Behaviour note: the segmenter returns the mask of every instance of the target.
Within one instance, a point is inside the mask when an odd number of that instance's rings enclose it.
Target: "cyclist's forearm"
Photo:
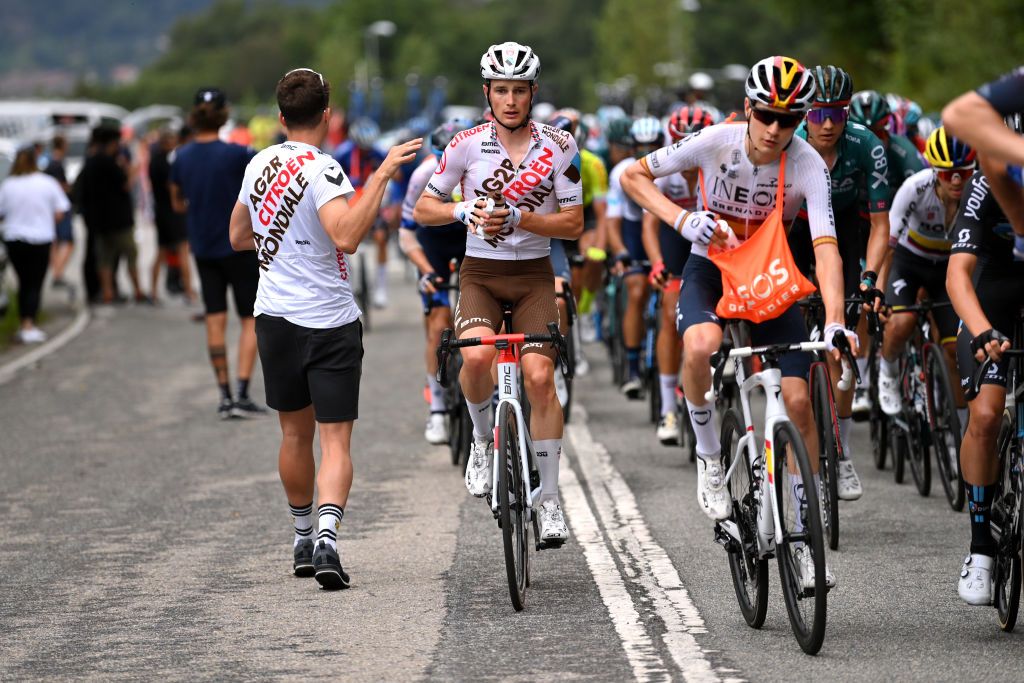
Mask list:
[[[413,220],[421,226],[433,226],[446,225],[455,221],[453,213],[454,204],[446,202],[435,196],[425,192],[416,202],[413,212]]]
[[[947,131],[964,141],[980,154],[990,155],[1001,162],[1024,165],[1024,139],[1013,132],[1005,125],[1000,115],[983,97],[972,91],[959,97],[946,106],[942,113],[942,119]]]
[[[835,323],[845,325],[844,300],[844,285],[841,259],[836,244],[829,242],[814,247],[818,282],[825,309],[826,324]]]
[[[973,284],[973,273],[977,263],[977,258],[968,254],[955,254],[950,257],[947,267],[946,284],[947,292],[954,309],[971,335],[975,336],[993,327],[982,309]]]
[[[576,239],[583,233],[583,217],[581,205],[566,210],[562,210],[551,214],[540,214],[529,211],[523,211],[519,227],[525,230],[544,237],[567,239]]]
[[[246,206],[236,201],[229,222],[229,240],[234,251],[241,251],[256,250],[250,212]]]
[[[883,267],[889,247],[890,222],[888,212],[883,212],[870,213],[870,231],[866,254],[866,270],[880,273]],[[884,284],[884,281],[878,280]]]
[[[340,214],[333,226],[328,229],[328,233],[337,247],[346,253],[353,254],[367,235],[377,219],[389,178],[386,173],[374,172],[364,186],[363,193],[358,202],[349,203],[347,210]]]
[[[1006,171],[1006,164],[989,156],[980,156],[979,162],[990,188],[1000,207],[1013,228],[1015,235],[1024,236],[1024,193],[1021,189],[1008,175]]]
[[[607,232],[606,236],[609,247],[609,251],[613,254],[617,254],[627,251],[621,237],[621,218],[611,217],[606,220],[606,226]]]

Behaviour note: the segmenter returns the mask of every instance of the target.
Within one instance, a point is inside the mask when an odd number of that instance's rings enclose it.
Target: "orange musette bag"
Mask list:
[[[815,286],[805,278],[796,265],[788,245],[783,216],[785,168],[785,152],[780,161],[780,168],[775,208],[749,238],[737,247],[725,250],[714,247],[708,249],[708,257],[721,271],[723,295],[716,307],[716,314],[723,319],[743,319],[756,323],[767,321],[779,316],[800,299],[816,291]],[[701,177],[701,191],[704,195],[703,177]],[[708,206],[705,194],[704,205]]]

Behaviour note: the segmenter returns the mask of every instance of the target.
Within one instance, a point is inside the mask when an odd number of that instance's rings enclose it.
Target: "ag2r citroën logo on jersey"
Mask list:
[[[475,190],[477,197],[485,197],[492,192],[501,192],[508,202],[522,209],[533,211],[542,205],[544,201],[554,190],[554,183],[552,178],[554,150],[544,147],[540,155],[527,166],[521,169],[517,180],[516,168],[508,158],[504,159],[494,173],[481,184],[482,190]],[[485,240],[491,247],[497,249],[515,230],[511,227],[507,227]]]
[[[253,190],[249,197],[250,205],[254,207],[259,206],[258,219],[261,225],[269,228],[267,237],[263,237],[259,232],[253,232],[258,254],[260,268],[267,271],[274,258],[287,231],[292,217],[308,186],[308,182],[303,176],[301,170],[306,163],[315,159],[315,153],[310,151],[282,162],[279,156],[273,157],[263,169],[253,185]]]

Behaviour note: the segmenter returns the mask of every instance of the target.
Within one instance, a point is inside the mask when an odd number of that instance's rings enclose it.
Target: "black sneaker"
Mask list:
[[[234,402],[229,398],[222,398],[219,404],[217,411],[218,416],[223,420],[230,420],[234,415],[233,409],[234,407]]]
[[[293,567],[294,575],[298,577],[310,577],[314,575],[315,571],[313,562],[314,546],[312,539],[309,539],[301,541],[294,546],[294,560]]]
[[[313,553],[312,560],[316,579],[324,589],[333,590],[349,588],[349,577],[342,568],[338,554],[335,550],[324,541],[320,541]]]
[[[267,413],[267,409],[255,403],[248,397],[239,397],[233,402],[232,416],[245,418],[262,416]]]

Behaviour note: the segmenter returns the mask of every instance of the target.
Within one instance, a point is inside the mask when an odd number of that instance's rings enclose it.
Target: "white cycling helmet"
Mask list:
[[[664,129],[659,119],[652,116],[645,116],[633,121],[630,132],[637,145],[662,145],[664,141]]]
[[[796,113],[802,113],[811,108],[815,98],[815,83],[812,73],[795,59],[783,56],[773,56],[762,59],[751,68],[745,84],[745,93],[752,105],[758,103],[777,109],[783,109]]]
[[[510,41],[497,45],[491,45],[481,58],[480,64],[482,77],[487,80],[518,80],[533,81],[538,77],[541,69],[540,60],[530,47]]]
[[[714,87],[714,80],[709,74],[702,72],[694,72],[690,77],[688,81],[689,88],[692,90],[704,92],[711,91]]]

